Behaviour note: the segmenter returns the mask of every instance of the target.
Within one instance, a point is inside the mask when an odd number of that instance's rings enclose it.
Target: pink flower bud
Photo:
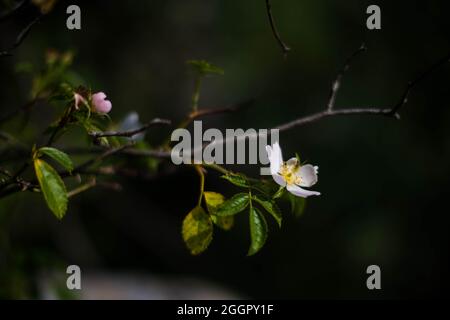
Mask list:
[[[105,99],[107,98],[106,94],[102,92],[99,92],[92,95],[92,99],[93,111],[102,114],[106,114],[110,112],[112,108],[112,104],[109,100]]]

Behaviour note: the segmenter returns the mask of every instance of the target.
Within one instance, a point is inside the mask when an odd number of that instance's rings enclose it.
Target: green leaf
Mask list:
[[[264,245],[266,241],[267,237],[268,230],[267,223],[264,217],[258,209],[254,207],[250,207],[249,217],[250,219],[250,226],[251,244],[248,252],[248,256],[251,256],[257,253]]]
[[[57,149],[49,147],[44,147],[39,149],[39,153],[44,154],[50,157],[57,162],[62,166],[68,171],[71,172],[74,168],[73,163],[69,156],[65,153]]]
[[[222,178],[226,180],[239,187],[250,187],[250,185],[248,181],[243,175],[237,174],[229,174],[221,177]]]
[[[199,75],[204,76],[211,74],[219,75],[223,75],[224,74],[224,70],[204,60],[191,60],[187,62]]]
[[[58,219],[62,219],[66,212],[67,208],[68,198],[66,188],[63,181],[54,168],[44,161],[39,159],[34,159],[34,165],[36,176],[39,182],[41,190],[43,194],[47,204],[49,208],[54,214]]]
[[[252,198],[258,203],[268,212],[272,215],[278,224],[281,229],[282,221],[282,215],[281,211],[274,201],[261,199],[257,195]]]
[[[192,255],[198,255],[205,251],[209,245],[212,240],[213,230],[212,222],[208,214],[200,207],[196,207],[187,215],[183,222],[182,227],[182,235],[185,242]]]
[[[211,218],[214,224],[226,231],[229,231],[233,227],[234,223],[234,216],[217,216],[216,214],[217,208],[225,202],[225,197],[219,193],[213,192],[204,192],[205,200],[208,210],[211,215]]]
[[[226,201],[221,205],[217,208],[216,215],[219,216],[232,216],[242,211],[248,206],[249,202],[249,195],[245,193],[240,193],[235,195],[230,199]]]
[[[291,210],[293,214],[297,217],[299,217],[303,215],[306,205],[306,199],[301,197],[298,197],[288,192],[287,194],[291,205]]]
[[[277,192],[273,195],[272,199],[277,199],[282,198],[286,191],[286,188],[280,186]]]

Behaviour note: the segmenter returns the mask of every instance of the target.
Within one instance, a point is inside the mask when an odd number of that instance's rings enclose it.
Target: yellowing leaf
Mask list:
[[[207,207],[209,213],[214,224],[222,229],[226,231],[230,230],[234,224],[234,216],[228,216],[220,217],[216,215],[217,208],[225,202],[225,197],[221,194],[214,192],[204,192],[205,200]]]
[[[210,192],[206,191],[208,192],[204,192],[205,201],[209,212],[212,214],[214,214],[218,206],[222,205],[225,200],[225,197],[221,194],[214,192]]]
[[[187,215],[183,222],[182,229],[182,235],[185,242],[192,255],[198,255],[205,251],[209,245],[212,240],[213,230],[212,222],[208,214],[200,207],[196,207]]]

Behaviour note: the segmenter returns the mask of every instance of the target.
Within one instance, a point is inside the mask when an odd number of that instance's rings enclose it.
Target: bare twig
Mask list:
[[[270,24],[271,29],[274,36],[279,45],[282,50],[284,57],[286,57],[291,48],[285,44],[280,35],[276,26],[276,24],[272,13],[272,9],[271,0],[266,0],[266,9],[268,16]]]
[[[237,112],[242,110],[245,108],[249,107],[255,100],[256,99],[251,99],[235,104],[224,107],[216,108],[201,109],[191,113],[188,117],[191,123],[192,121],[202,117],[222,114],[229,113]]]
[[[67,172],[63,174],[65,176],[70,175],[77,174],[93,165],[98,163],[113,155],[118,154],[129,148],[135,144],[133,143],[129,143],[116,148],[109,149],[105,151],[97,157],[87,161],[74,169],[71,173]]]
[[[327,110],[320,112],[304,117],[300,118],[278,126],[272,129],[277,129],[281,131],[285,131],[293,128],[312,123],[327,117],[342,115],[369,115],[392,116],[390,113],[391,112],[391,108],[348,108],[350,109],[331,110]],[[398,114],[395,114],[395,118],[399,119],[400,118]]]
[[[49,147],[56,141],[57,137],[57,136],[66,126],[69,122],[73,112],[74,112],[75,108],[74,106],[70,106],[65,112],[61,119],[59,121],[56,127],[52,132],[50,136],[46,145],[48,147]]]
[[[19,47],[23,42],[28,35],[34,25],[40,21],[42,17],[42,15],[40,15],[31,22],[21,31],[17,37],[15,42],[9,49],[2,51],[0,51],[0,57],[5,56],[11,56],[13,51]]]
[[[150,128],[160,125],[168,125],[172,124],[170,120],[160,119],[157,118],[148,123],[142,127],[134,130],[119,132],[121,131],[99,132],[92,132],[88,134],[95,139],[99,138],[106,137],[132,137],[136,135],[146,131]]]
[[[95,178],[90,179],[87,183],[80,186],[74,189],[67,193],[68,198],[71,198],[92,188],[96,186],[97,184],[97,182]]]
[[[340,87],[341,83],[341,81],[344,75],[348,70],[350,67],[350,65],[354,58],[366,50],[365,44],[363,43],[360,48],[353,53],[347,60],[345,64],[339,72],[335,80],[332,85],[330,92],[328,103],[328,108],[326,108],[330,111],[334,108],[336,100],[337,93]]]
[[[42,100],[42,101],[45,99],[37,98],[30,101],[16,109],[15,109],[8,113],[0,117],[0,125],[8,121],[17,115],[23,112],[26,112],[33,108],[38,102]]]
[[[389,114],[394,115],[408,102],[408,98],[410,94],[412,89],[426,79],[434,72],[450,61],[450,53],[449,53],[434,64],[429,68],[422,73],[416,78],[408,83],[405,90],[397,104],[393,106]]]
[[[30,1],[28,0],[22,0],[17,3],[8,11],[0,15],[0,23],[4,22],[10,18],[15,14]]]

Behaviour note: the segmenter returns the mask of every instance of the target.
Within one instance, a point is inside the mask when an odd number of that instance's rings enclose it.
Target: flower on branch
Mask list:
[[[112,104],[109,100],[105,99],[108,98],[104,92],[99,92],[92,95],[92,103],[93,111],[102,114],[106,114],[110,112],[112,108]]]
[[[303,189],[302,187],[310,188],[318,182],[318,167],[310,165],[301,165],[301,164],[298,158],[293,158],[284,163],[281,149],[277,141],[273,146],[266,146],[267,151],[270,164],[270,170],[274,181],[282,187],[286,187],[289,192],[296,196],[306,198],[313,195],[320,196],[319,192],[312,191]]]

